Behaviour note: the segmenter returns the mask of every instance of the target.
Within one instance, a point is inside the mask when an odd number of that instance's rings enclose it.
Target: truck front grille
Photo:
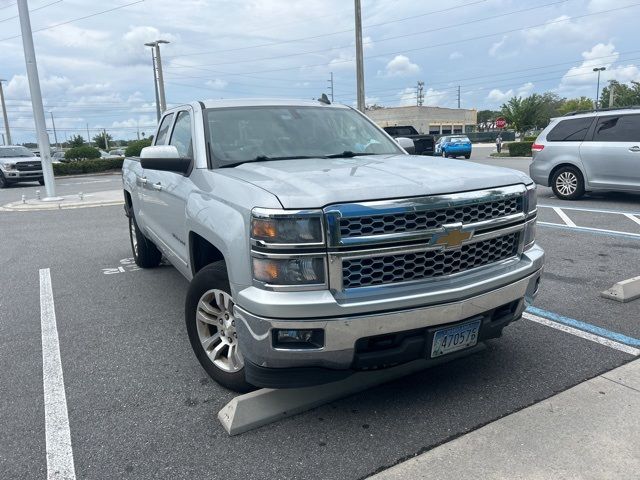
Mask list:
[[[16,170],[21,171],[39,171],[42,169],[40,161],[35,161],[33,162],[19,162],[15,164],[15,166]]]
[[[446,224],[456,223],[460,222],[466,224],[495,219],[524,211],[523,210],[522,197],[511,197],[489,202],[456,206],[449,208],[366,216],[362,217],[344,217],[339,220],[340,238],[351,238],[364,236],[413,232],[430,229],[439,228]]]
[[[430,250],[422,252],[385,255],[363,258],[344,259],[342,264],[343,286],[346,289],[434,278],[461,272],[510,258],[517,254],[520,232],[502,236],[464,245],[460,248],[455,250]]]

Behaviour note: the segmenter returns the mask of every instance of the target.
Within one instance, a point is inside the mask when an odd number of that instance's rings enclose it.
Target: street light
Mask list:
[[[3,118],[5,127],[6,137],[5,135],[7,145],[11,145],[11,138],[7,112],[2,85],[2,83],[7,81],[4,79],[0,79],[0,102],[3,113]]]
[[[599,109],[600,81],[600,76],[601,72],[606,70],[606,67],[596,67],[592,69],[595,73],[596,71],[598,75],[597,80],[597,92],[595,106],[597,111]]]
[[[161,114],[159,98],[157,78],[156,70],[155,53],[154,48],[156,43],[150,42],[143,45],[151,47],[152,58],[153,70],[154,81],[155,101],[156,106],[157,122],[159,122]]]
[[[167,44],[171,42],[164,40],[159,39],[153,42],[145,43],[146,46],[154,47],[155,54],[154,73],[157,71],[157,84],[158,96],[160,107],[160,111],[164,112],[166,109],[166,102],[164,86],[162,64],[161,59],[160,48],[160,44]]]

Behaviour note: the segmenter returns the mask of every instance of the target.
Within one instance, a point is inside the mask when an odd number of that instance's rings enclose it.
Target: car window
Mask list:
[[[155,141],[154,145],[164,145],[166,140],[167,133],[171,124],[174,114],[170,113],[163,118]]]
[[[546,139],[548,141],[583,141],[588,130],[593,122],[594,117],[584,117],[586,118],[581,118],[562,120],[547,134]]]
[[[169,144],[176,147],[181,158],[192,158],[192,137],[190,115],[187,111],[180,111],[178,114]]]
[[[593,141],[614,142],[635,142],[640,141],[640,115],[621,115],[617,116],[608,116],[600,117],[596,126],[594,134]]]

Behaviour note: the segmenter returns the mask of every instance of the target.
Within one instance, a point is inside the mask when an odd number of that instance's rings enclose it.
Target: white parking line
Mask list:
[[[553,207],[553,209],[566,225],[572,227],[576,227],[576,224],[563,212],[561,208],[557,207]]]
[[[43,375],[45,421],[47,476],[47,480],[75,480],[75,472],[63,375],[53,295],[49,269],[40,269],[40,276],[41,333],[42,339]]]
[[[640,212],[628,212],[620,211],[605,209],[600,209],[577,207],[573,207],[563,206],[562,209],[565,210],[579,211],[600,213],[621,214],[625,214],[640,215]],[[554,206],[552,205],[538,204],[538,207],[545,208],[554,208]],[[553,196],[549,198],[554,198]]]
[[[624,215],[631,220],[639,225],[640,225],[640,219],[633,215],[634,214],[625,213]]]
[[[522,317],[531,321],[586,339],[635,356],[640,356],[640,349],[597,335],[566,325],[526,312],[524,312]]]

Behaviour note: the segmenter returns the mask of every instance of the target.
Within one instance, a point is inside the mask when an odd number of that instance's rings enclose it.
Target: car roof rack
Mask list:
[[[617,107],[611,107],[595,109],[580,110],[569,112],[563,115],[563,117],[572,116],[576,115],[581,114],[596,112],[610,111],[625,110],[631,110],[640,109],[640,105],[633,105],[635,106]]]

